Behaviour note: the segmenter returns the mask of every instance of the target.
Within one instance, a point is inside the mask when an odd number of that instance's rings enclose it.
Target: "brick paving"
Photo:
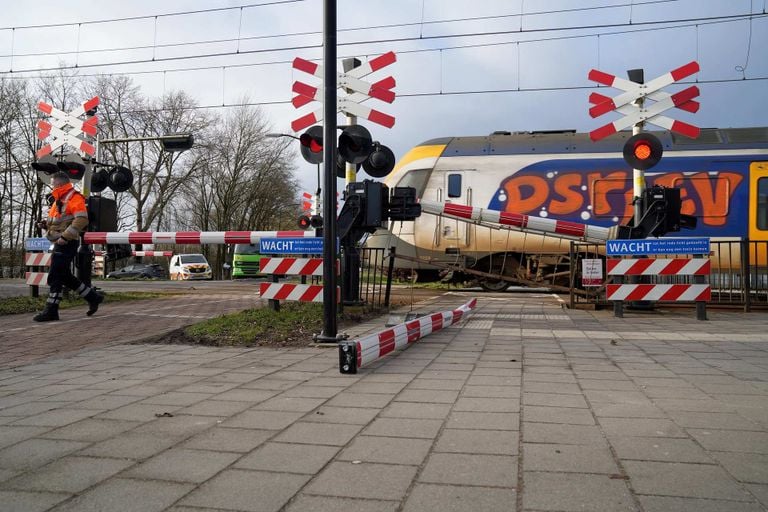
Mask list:
[[[0,345],[5,369],[0,369],[0,501],[3,511],[340,511],[697,511],[759,511],[768,508],[768,314],[709,311],[710,322],[696,322],[692,311],[629,312],[619,320],[609,311],[568,311],[547,294],[482,294],[472,320],[435,334],[352,375],[339,375],[335,348],[227,348],[126,344],[132,333],[112,330],[96,316],[87,326],[101,341],[47,352],[39,340],[65,330],[65,323],[25,330],[3,323]],[[177,309],[167,300],[153,302],[150,308],[116,304],[100,318],[136,316],[145,325],[179,326],[190,318],[171,317],[170,311],[182,311],[185,317],[216,315],[246,299],[184,298]],[[469,294],[453,292],[418,307],[425,312],[452,308],[466,301]],[[34,346],[28,364],[7,354],[27,345]],[[379,327],[370,322],[353,330],[358,334]]]
[[[170,296],[166,298],[136,301],[127,301],[103,304],[95,316],[86,317],[87,305],[59,310],[61,321],[46,323],[32,322],[33,313],[0,317],[0,368],[13,367],[85,349],[128,342],[166,332],[210,318],[251,307],[259,301],[254,294],[233,294],[222,294]]]

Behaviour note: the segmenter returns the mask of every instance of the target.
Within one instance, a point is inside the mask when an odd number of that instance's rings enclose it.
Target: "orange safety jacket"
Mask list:
[[[52,192],[54,202],[49,211],[46,237],[52,241],[62,238],[69,241],[77,239],[82,231],[88,226],[88,215],[84,196],[73,188],[71,182],[62,186],[54,188]]]

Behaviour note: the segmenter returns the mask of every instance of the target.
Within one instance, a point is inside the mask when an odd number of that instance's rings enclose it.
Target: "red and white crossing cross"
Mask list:
[[[337,73],[337,87],[347,91],[353,91],[345,96],[337,98],[337,108],[340,112],[366,119],[389,128],[394,126],[395,118],[385,113],[361,104],[365,101],[372,98],[389,103],[393,102],[396,96],[392,89],[397,85],[392,75],[373,83],[361,79],[366,76],[396,62],[396,56],[394,52],[388,52],[363,63],[359,66],[345,73]],[[310,85],[300,81],[295,81],[291,90],[297,94],[292,100],[294,107],[299,108],[313,101],[321,101],[323,93],[323,88]],[[293,120],[291,125],[292,129],[297,132],[322,121],[322,108]],[[293,68],[299,71],[305,72],[319,78],[323,78],[323,66],[298,57],[293,62]]]
[[[587,78],[600,84],[625,91],[612,98],[593,92],[589,99],[593,106],[589,109],[590,115],[594,118],[614,110],[624,117],[590,132],[590,139],[596,141],[641,122],[646,122],[692,138],[697,138],[701,130],[696,126],[661,115],[666,110],[676,108],[693,113],[697,112],[700,105],[695,99],[700,93],[698,86],[691,86],[674,94],[664,92],[659,90],[700,71],[699,64],[693,61],[643,84],[634,82],[594,69],[590,70]],[[631,104],[640,99],[651,101],[644,101],[642,108]]]
[[[69,112],[65,112],[56,108],[49,104],[42,101],[38,103],[38,109],[50,117],[48,121],[40,120],[37,124],[39,131],[37,135],[38,139],[43,140],[52,137],[51,141],[35,152],[38,159],[51,153],[65,144],[73,147],[82,154],[91,156],[95,156],[95,147],[87,141],[79,137],[81,134],[87,137],[96,135],[96,126],[98,119],[96,115],[84,120],[80,118],[99,104],[99,97],[95,96]]]

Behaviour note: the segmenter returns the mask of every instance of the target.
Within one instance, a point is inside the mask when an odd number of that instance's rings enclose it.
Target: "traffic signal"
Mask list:
[[[130,189],[133,183],[133,175],[130,169],[122,166],[116,166],[109,172],[108,179],[108,186],[115,192],[124,192]]]
[[[346,166],[347,162],[337,153],[337,159],[336,174],[338,178],[343,179],[346,177]],[[362,164],[355,164],[356,172],[360,170]]]
[[[56,158],[51,155],[47,155],[32,163],[31,166],[37,173],[39,179],[45,184],[50,185],[51,181],[51,175],[59,171]]]
[[[133,185],[133,175],[131,170],[122,166],[114,166],[110,169],[103,167],[94,173],[91,178],[91,191],[97,193],[109,188],[115,192],[125,192]]]
[[[367,174],[375,178],[382,178],[388,175],[392,170],[396,162],[394,154],[388,147],[382,145],[378,142],[373,142],[373,149],[368,158],[363,162],[362,166]]]
[[[367,160],[373,149],[373,142],[370,132],[364,127],[360,125],[353,125],[345,127],[339,137],[338,144],[338,148],[339,156],[346,162],[356,164],[360,164]]]
[[[660,161],[663,153],[663,148],[661,143],[657,137],[649,133],[640,133],[629,138],[625,144],[623,150],[623,155],[625,160],[633,169],[644,170],[650,169]]]
[[[194,143],[194,138],[192,134],[186,133],[176,133],[160,136],[160,142],[163,150],[167,152],[180,152],[186,150],[191,149]]]
[[[86,170],[86,165],[83,160],[79,155],[73,153],[66,156],[63,160],[58,162],[57,165],[59,169],[67,174],[71,180],[82,180]]]
[[[298,220],[298,225],[300,229],[306,230],[312,228],[318,229],[323,227],[323,220],[322,216],[318,215],[310,215],[312,216],[305,215],[301,215]]]
[[[301,146],[301,153],[303,158],[308,162],[314,164],[320,164],[323,160],[323,127],[317,125],[311,127],[302,134],[299,138]]]
[[[104,191],[109,185],[109,171],[105,168],[101,168],[93,174],[91,178],[91,192],[98,193]]]

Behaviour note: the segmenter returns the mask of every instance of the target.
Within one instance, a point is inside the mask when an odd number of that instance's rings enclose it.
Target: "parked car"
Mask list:
[[[164,279],[168,277],[165,270],[160,264],[133,264],[109,273],[106,277],[110,279],[133,278],[143,278],[147,279],[151,278]]]

